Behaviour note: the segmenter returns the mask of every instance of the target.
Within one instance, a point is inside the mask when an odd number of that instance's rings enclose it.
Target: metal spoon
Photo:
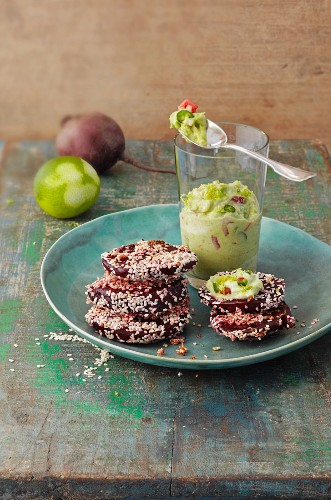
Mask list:
[[[278,162],[268,158],[256,152],[247,149],[241,146],[227,142],[227,136],[224,130],[215,123],[207,119],[208,126],[207,129],[207,146],[201,146],[193,141],[189,137],[185,136],[180,130],[181,135],[190,142],[200,147],[203,147],[207,149],[216,149],[220,147],[226,149],[231,149],[240,151],[268,165],[278,174],[292,181],[301,182],[316,176],[316,174],[302,169]]]

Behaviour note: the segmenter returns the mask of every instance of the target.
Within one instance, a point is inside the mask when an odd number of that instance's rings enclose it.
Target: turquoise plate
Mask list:
[[[85,321],[84,317],[89,307],[86,303],[85,286],[103,274],[100,256],[102,252],[141,239],[161,239],[174,244],[180,244],[178,205],[153,205],[106,215],[81,225],[62,236],[47,252],[41,268],[41,282],[47,299],[54,310],[70,328],[95,345],[129,359],[151,364],[182,369],[216,369],[233,367],[262,362],[291,352],[312,342],[326,333],[331,327],[330,293],[326,284],[331,283],[331,247],[303,231],[281,222],[263,217],[258,270],[285,278],[287,285],[285,298],[297,320],[297,327],[289,330],[281,330],[276,334],[260,341],[248,342],[232,341],[217,334],[208,326],[209,308],[201,304],[196,289],[190,288],[191,307],[195,309],[191,321],[185,330],[185,346],[189,349],[185,357],[176,353],[176,346],[168,345],[163,356],[157,355],[157,349],[163,346],[163,342],[147,345],[130,345],[112,341],[98,335]],[[212,350],[219,346],[221,350]]]

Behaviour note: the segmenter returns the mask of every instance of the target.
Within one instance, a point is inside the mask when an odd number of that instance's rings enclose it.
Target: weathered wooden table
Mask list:
[[[179,373],[175,370],[138,363],[116,356],[109,359],[107,369],[98,366],[95,376],[83,381],[75,375],[93,366],[101,353],[89,343],[50,340],[49,333],[71,333],[48,305],[41,288],[39,276],[41,262],[48,248],[63,234],[78,224],[107,213],[144,205],[177,202],[176,177],[171,175],[148,173],[119,162],[103,179],[100,198],[91,210],[75,220],[56,220],[41,212],[33,197],[32,182],[35,172],[44,161],[55,154],[53,142],[22,142],[14,144],[2,144],[3,154],[1,177],[1,214],[0,391],[0,499],[96,499],[152,497],[311,498],[330,498],[330,335],[325,335],[310,345],[290,354],[267,362],[234,369]],[[271,143],[270,157],[316,171],[319,177],[302,184],[290,183],[268,171],[264,214],[303,229],[326,243],[331,243],[330,208],[331,164],[326,148],[317,141],[287,141]],[[174,168],[171,142],[151,142],[129,141],[126,148],[133,156],[160,167]]]

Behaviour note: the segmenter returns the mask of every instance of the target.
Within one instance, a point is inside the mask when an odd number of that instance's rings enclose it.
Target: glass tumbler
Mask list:
[[[211,276],[221,271],[228,271],[240,268],[247,270],[256,271],[263,203],[263,197],[266,177],[267,165],[241,152],[220,147],[216,149],[207,149],[188,142],[178,133],[175,139],[175,156],[180,208],[180,226],[182,243],[190,248],[198,256],[198,264],[187,275],[191,285],[197,288],[204,285],[205,281]],[[232,212],[218,212],[210,208],[210,204],[204,200],[194,199],[194,211],[185,202],[187,195],[200,186],[214,182],[218,181],[227,185],[239,181],[252,192],[256,208],[255,213],[239,217]],[[218,123],[226,132],[228,139],[228,143],[236,144],[257,152],[267,157],[269,149],[269,137],[262,131],[249,125],[232,123]],[[246,198],[234,195],[233,200],[245,203]]]

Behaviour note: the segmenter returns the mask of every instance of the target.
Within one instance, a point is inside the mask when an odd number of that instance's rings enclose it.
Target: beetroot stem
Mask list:
[[[132,165],[135,167],[145,170],[153,172],[162,173],[167,173],[176,175],[176,172],[171,170],[163,169],[159,169],[152,167],[129,156],[124,152],[120,157],[119,160]]]

